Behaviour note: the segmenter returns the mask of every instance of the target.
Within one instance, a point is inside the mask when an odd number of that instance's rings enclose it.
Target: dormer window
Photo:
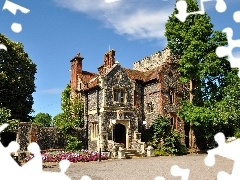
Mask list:
[[[147,104],[147,111],[148,113],[152,113],[153,111],[153,106],[152,102],[148,103]]]
[[[114,96],[113,94],[114,98],[114,101],[120,103],[124,103],[125,101],[125,91],[122,89],[114,89]]]

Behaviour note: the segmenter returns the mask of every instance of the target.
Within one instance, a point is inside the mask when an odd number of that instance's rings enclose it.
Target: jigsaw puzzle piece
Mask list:
[[[184,22],[189,14],[187,12],[187,3],[185,1],[181,0],[182,1],[178,1],[176,4],[176,9],[178,10],[178,14],[174,15],[182,22]]]
[[[217,176],[217,179],[220,180],[239,180],[239,173],[233,173],[232,171],[232,174],[227,173],[223,171],[220,171]]]
[[[227,8],[226,4],[224,0],[217,0],[215,8],[219,13],[221,13],[225,12]]]
[[[30,173],[28,172],[31,172],[33,174],[37,174],[41,172],[42,172],[42,157],[40,151],[39,145],[35,142],[31,142],[33,143],[30,143],[28,147],[28,151],[33,154],[34,154],[34,157],[25,164],[22,167],[22,171]]]
[[[237,47],[240,47],[240,39],[237,40],[233,40],[232,38],[233,36],[233,32],[232,28],[226,27],[222,32],[226,33],[228,42],[228,46],[227,47],[221,46],[217,47],[216,50],[216,55],[221,58],[221,57],[228,56],[228,59],[231,65],[231,67],[236,67],[240,69],[240,58],[235,58],[232,53],[232,50]],[[240,19],[240,13],[239,15],[239,21]],[[239,73],[239,78],[240,76],[240,71]]]
[[[234,161],[233,169],[232,170],[232,174],[229,174],[223,171],[219,172],[218,174],[218,178],[219,180],[228,179],[232,180],[239,179],[240,175],[239,166],[240,168],[240,157],[239,153],[240,147],[240,139],[237,139],[229,143],[226,143],[225,141],[225,137],[223,133],[217,133],[214,138],[217,143],[218,143],[218,147],[214,149],[208,151],[208,155],[206,157],[204,161],[207,166],[213,166],[215,163],[215,155],[218,155],[229,159]]]
[[[174,176],[181,176],[182,178],[182,180],[188,180],[190,172],[190,170],[188,169],[183,169],[176,165],[175,165],[171,167],[171,174]]]
[[[233,18],[236,23],[240,23],[240,11],[236,11],[235,13],[234,11]]]
[[[217,179],[220,180],[231,180],[231,175],[223,171],[220,171],[217,176]]]
[[[93,180],[88,176],[82,176],[81,180]]]
[[[19,148],[19,144],[17,142],[13,141],[7,146],[9,147],[4,147],[1,142],[0,145],[0,162],[5,162],[0,164],[1,173],[1,177],[8,177],[8,179],[15,179],[15,173],[20,173],[20,167],[11,156],[12,151],[13,152],[16,152]],[[4,124],[0,126],[0,132],[2,132],[8,125],[9,124]],[[14,173],[9,172],[10,168]]]
[[[59,165],[60,169],[60,173],[58,172],[43,172],[42,177],[42,179],[46,179],[46,178],[50,180],[54,179],[63,180],[70,180],[72,179],[68,177],[65,173],[69,166],[70,166],[70,162],[67,160],[64,160],[60,161]],[[84,176],[80,179],[83,180],[90,180],[92,179],[88,176]]]
[[[174,15],[182,22],[184,22],[186,19],[188,15],[195,14],[201,14],[203,15],[205,13],[204,6],[203,2],[211,1],[213,0],[200,0],[200,4],[201,6],[199,11],[187,13],[187,4],[185,0],[181,0],[176,3],[176,9],[178,10],[178,14]],[[225,12],[227,8],[226,4],[224,0],[215,0],[217,1],[216,4],[215,9],[220,13],[221,13]]]
[[[161,176],[157,176],[157,178],[156,176],[154,180],[165,180],[165,178]]]
[[[229,159],[235,161],[239,161],[240,163],[239,149],[240,151],[240,139],[237,139],[229,143],[225,143],[225,137],[223,133],[217,133],[214,138],[217,143],[218,143],[218,147],[214,149],[208,150],[208,154],[205,159],[205,163],[206,165],[210,164],[214,164],[216,162],[212,162],[214,158],[215,155],[218,155]]]

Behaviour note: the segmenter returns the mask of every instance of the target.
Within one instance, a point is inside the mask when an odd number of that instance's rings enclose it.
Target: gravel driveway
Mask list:
[[[76,163],[72,163],[68,170],[66,174],[73,180],[80,180],[83,175],[88,175],[94,180],[153,180],[157,176],[163,176],[167,180],[180,180],[182,177],[176,177],[172,176],[170,172],[171,166],[176,165],[180,166],[182,168],[190,168],[190,173],[189,180],[217,180],[217,173],[220,171],[226,171],[227,173],[231,173],[233,165],[233,161],[217,156],[215,165],[213,167],[209,167],[204,164],[204,159],[206,156],[206,154],[202,155],[195,155],[178,156],[172,157],[152,157],[131,159],[115,160],[110,160],[98,162]],[[45,171],[59,171],[58,165],[51,168],[44,168]]]

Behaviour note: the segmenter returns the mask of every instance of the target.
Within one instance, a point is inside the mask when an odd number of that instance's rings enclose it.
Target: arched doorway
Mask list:
[[[120,124],[116,124],[115,131],[115,142],[118,143],[123,143],[125,148],[126,146],[126,129],[124,125]]]

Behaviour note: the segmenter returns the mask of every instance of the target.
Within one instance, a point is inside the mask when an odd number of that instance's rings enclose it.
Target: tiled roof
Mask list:
[[[158,78],[158,70],[162,69],[161,68],[161,66],[159,66],[155,68],[147,71],[145,72],[140,71],[136,70],[133,70],[125,68],[124,69],[130,78],[134,80],[139,80],[143,82],[147,82]]]
[[[144,81],[145,77],[144,72],[143,72],[136,70],[129,69],[125,68],[123,68],[128,75],[131,79],[136,80]]]
[[[93,73],[86,71],[82,71],[82,73],[77,75],[79,76],[79,77],[84,85],[94,78],[98,76],[98,74],[97,73]]]
[[[148,71],[147,71],[144,73],[145,77],[144,82],[146,82],[150,81],[154,79],[158,79],[159,75],[159,73],[158,75],[159,71],[162,67],[163,66],[159,66],[157,67],[156,67]]]
[[[123,68],[124,70],[130,78],[134,80],[138,80],[143,82],[147,82],[152,80],[154,79],[158,79],[158,73],[161,68],[163,67],[159,66],[155,68],[145,72],[140,71],[136,70],[129,69],[127,68]],[[79,76],[82,81],[85,85],[85,87],[82,89],[85,90],[90,89],[98,86],[98,80],[97,76],[100,74],[88,72],[86,71],[82,71],[82,74],[79,74]],[[88,86],[86,86],[87,82],[88,84]]]

